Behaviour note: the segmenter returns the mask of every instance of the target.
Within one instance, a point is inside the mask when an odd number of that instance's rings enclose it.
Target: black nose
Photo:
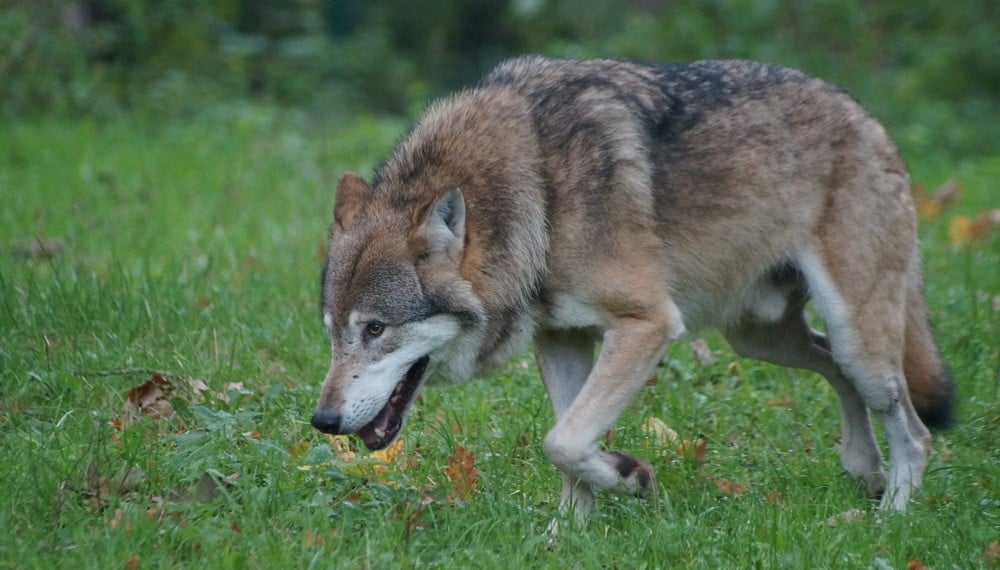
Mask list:
[[[314,412],[311,418],[311,425],[316,429],[324,433],[336,435],[339,431],[341,420],[341,416],[333,410],[326,409]]]

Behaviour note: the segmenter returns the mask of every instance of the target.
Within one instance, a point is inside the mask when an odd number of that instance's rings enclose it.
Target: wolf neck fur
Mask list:
[[[535,327],[531,309],[547,266],[548,236],[545,188],[537,153],[538,143],[529,105],[523,96],[511,90],[465,91],[430,107],[412,132],[399,143],[374,178],[375,195],[401,211],[420,208],[457,187],[463,194],[467,209],[465,245],[459,269],[460,277],[469,283],[482,305],[482,314],[494,317],[474,324],[479,341],[476,355],[478,375],[498,366],[526,343]]]

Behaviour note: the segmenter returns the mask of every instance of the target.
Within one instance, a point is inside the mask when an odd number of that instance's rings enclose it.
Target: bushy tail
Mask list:
[[[921,420],[930,428],[947,429],[953,426],[955,421],[955,399],[953,382],[940,355],[932,335],[928,318],[926,304],[920,282],[919,271],[914,271],[909,280],[907,295],[905,342],[905,349],[903,365],[911,400]]]

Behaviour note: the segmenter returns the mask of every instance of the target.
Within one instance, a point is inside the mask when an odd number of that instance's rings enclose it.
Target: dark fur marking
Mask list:
[[[639,461],[627,455],[617,452],[609,452],[616,460],[615,467],[621,477],[625,478],[631,475],[640,465]]]
[[[955,403],[954,384],[949,373],[945,371],[942,375],[934,378],[933,385],[941,387],[942,391],[938,398],[933,401],[929,407],[916,410],[920,418],[927,427],[942,430],[947,430],[953,428],[956,422],[955,413]]]
[[[328,257],[324,259],[320,277],[320,285],[319,306],[321,319],[323,318],[323,314],[325,310],[325,293],[328,279],[329,261]]]

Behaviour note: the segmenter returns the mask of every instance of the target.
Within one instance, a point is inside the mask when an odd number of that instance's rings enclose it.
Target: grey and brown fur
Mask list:
[[[685,332],[710,327],[720,330],[740,355],[823,374],[838,394],[843,415],[841,465],[888,508],[902,510],[920,483],[931,441],[925,425],[947,425],[952,419],[951,383],[931,335],[923,296],[909,179],[898,152],[881,126],[849,94],[800,72],[747,61],[708,61],[685,65],[650,66],[607,60],[578,62],[529,57],[502,63],[476,87],[435,103],[400,142],[369,183],[349,172],[338,185],[321,305],[333,355],[312,424],[327,433],[359,433],[370,448],[384,447],[397,435],[414,392],[430,377],[459,382],[488,372],[531,341],[557,421],[544,440],[545,453],[564,474],[562,507],[582,518],[591,508],[595,488],[649,495],[656,483],[650,466],[627,455],[599,450],[598,442],[650,376],[669,344]],[[885,429],[889,450],[888,474],[874,437],[869,411]],[[810,299],[824,319],[826,334],[811,329],[802,311]]]

